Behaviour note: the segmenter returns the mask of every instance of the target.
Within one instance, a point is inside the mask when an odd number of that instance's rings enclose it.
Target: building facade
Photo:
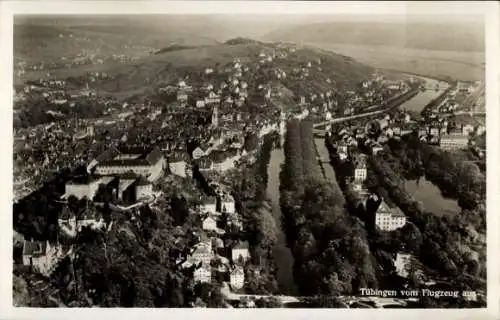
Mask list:
[[[398,253],[396,254],[396,258],[394,261],[394,265],[396,269],[396,273],[400,276],[404,278],[407,278],[409,274],[410,265],[411,263],[412,255],[408,254]]]
[[[201,266],[201,267],[195,270],[194,273],[194,280],[195,282],[204,283],[210,283],[211,281],[212,273],[211,275],[211,270],[209,266]]]
[[[238,266],[234,268],[230,274],[230,283],[232,288],[237,290],[242,288],[244,285],[245,277],[244,270],[242,267]]]
[[[146,177],[157,177],[163,170],[165,160],[160,150],[156,147],[151,149],[135,148],[129,150],[125,149],[115,149],[108,153],[99,160],[95,168],[95,173],[99,175],[118,175],[130,172]]]
[[[392,231],[398,229],[402,227],[406,224],[406,216],[402,213],[400,209],[396,207],[390,207],[382,200],[376,211],[375,216],[375,224],[380,230],[385,231]]]
[[[247,261],[250,257],[250,255],[248,247],[248,243],[244,242],[241,242],[235,246],[232,250],[231,253],[232,261],[234,262],[238,262],[240,258],[244,260],[242,261]]]
[[[448,135],[446,136],[442,136],[439,142],[440,147],[445,150],[463,149],[463,148],[467,147],[468,143],[469,143],[469,139],[467,136],[459,135]]]

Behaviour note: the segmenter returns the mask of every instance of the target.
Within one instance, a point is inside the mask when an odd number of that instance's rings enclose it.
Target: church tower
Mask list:
[[[212,116],[212,126],[215,128],[219,127],[218,126],[218,107],[216,106],[214,106]]]

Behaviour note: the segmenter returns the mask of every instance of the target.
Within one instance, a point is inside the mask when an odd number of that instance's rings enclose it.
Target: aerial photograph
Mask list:
[[[13,307],[58,308],[486,308],[486,119],[485,96],[485,24],[483,15],[422,15],[409,12],[401,16],[329,14],[261,15],[256,14],[14,15],[13,36],[13,260],[12,291]]]

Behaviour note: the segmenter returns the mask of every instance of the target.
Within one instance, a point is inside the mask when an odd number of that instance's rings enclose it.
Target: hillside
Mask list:
[[[186,32],[182,29],[161,30],[144,26],[128,25],[124,24],[104,25],[93,24],[85,25],[48,24],[43,22],[21,20],[14,24],[14,56],[17,61],[24,61],[28,64],[56,62],[61,62],[64,55],[65,61],[78,56],[96,56],[104,59],[113,54],[119,54],[135,56],[143,56],[172,45],[189,46],[211,45],[219,43],[210,38]]]
[[[289,104],[292,96],[296,98],[300,95],[350,90],[371,75],[374,69],[351,58],[313,47],[305,47],[290,50],[287,45],[279,43],[265,43],[239,38],[235,38],[226,44],[192,47],[175,46],[175,50],[167,50],[142,57],[138,60],[126,63],[113,62],[102,64],[94,64],[51,70],[51,75],[60,79],[68,79],[70,83],[81,87],[85,82],[86,72],[105,72],[110,75],[109,79],[99,80],[88,85],[102,95],[110,95],[120,100],[147,95],[158,88],[176,84],[181,79],[187,79],[188,84],[200,87],[208,83],[219,84],[232,75],[234,60],[238,59],[248,70],[242,78],[249,84],[249,96],[256,92],[258,85],[271,85],[281,98],[283,103]],[[24,75],[24,80],[34,80],[45,77],[44,71],[33,71]],[[264,54],[268,58],[274,56],[273,61],[262,64],[260,54]],[[214,69],[214,73],[205,75],[206,68]]]
[[[328,22],[302,25],[278,29],[267,34],[263,38],[272,41],[285,41],[333,44],[367,45],[372,46],[389,46],[410,49],[417,49],[443,51],[484,51],[484,30],[482,25],[463,24],[445,25],[441,24],[421,23],[371,23],[349,22]]]
[[[99,83],[98,90],[104,91],[108,94],[118,94],[126,92],[145,90],[176,83],[180,79],[187,78],[189,83],[202,85],[206,81],[216,83],[227,79],[229,75],[226,68],[231,67],[235,58],[239,59],[243,65],[248,66],[249,71],[244,78],[252,86],[277,81],[277,86],[292,91],[295,95],[307,92],[325,92],[332,89],[342,90],[344,88],[351,88],[370,75],[373,69],[350,58],[314,48],[302,48],[293,53],[288,53],[282,57],[277,56],[271,64],[259,65],[259,54],[271,55],[283,50],[274,44],[244,43],[246,44],[223,44],[171,51],[151,56],[145,57],[136,63],[128,65],[112,66],[106,69],[114,78],[108,81]],[[311,67],[307,68],[309,74],[308,78],[302,78],[296,73],[304,68],[312,61]],[[216,71],[209,76],[204,74],[205,68],[212,68]],[[286,78],[276,79],[277,71],[287,74]]]

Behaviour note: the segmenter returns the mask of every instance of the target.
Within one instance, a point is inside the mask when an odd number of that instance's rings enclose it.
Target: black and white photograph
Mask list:
[[[231,1],[218,3],[217,9],[200,12],[191,1],[182,1],[189,9],[169,13],[169,0],[159,5],[159,11],[132,12],[126,0],[105,10],[65,12],[32,9],[14,13],[9,24],[12,35],[11,86],[9,115],[13,133],[6,150],[12,147],[11,198],[4,215],[12,214],[3,237],[12,239],[3,268],[11,270],[7,286],[11,288],[12,308],[120,308],[444,309],[484,309],[490,307],[488,281],[498,284],[498,262],[492,265],[487,258],[491,222],[487,216],[487,194],[498,159],[492,160],[486,139],[492,129],[493,148],[498,148],[498,118],[488,127],[492,107],[497,115],[499,104],[486,106],[493,84],[488,76],[488,8],[498,9],[497,3],[438,2],[369,4],[378,10],[291,11],[295,3],[244,2],[258,9],[231,11]],[[198,5],[210,8],[210,0]]]

